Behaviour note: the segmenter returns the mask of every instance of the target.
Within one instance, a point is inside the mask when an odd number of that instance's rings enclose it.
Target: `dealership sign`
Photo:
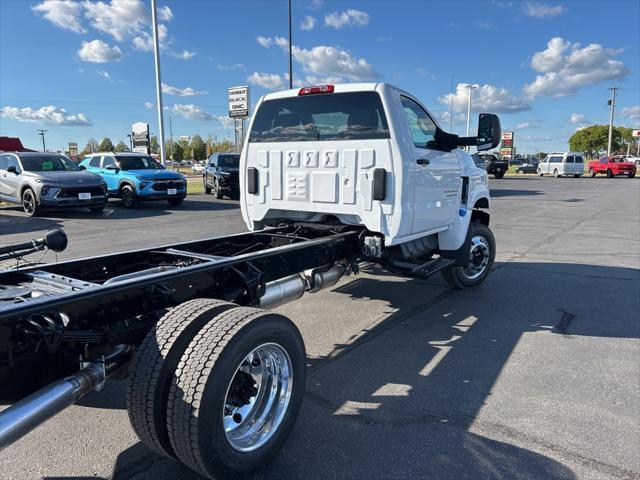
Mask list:
[[[228,101],[229,117],[234,118],[246,118],[249,114],[249,86],[240,86],[236,87],[228,88]]]
[[[75,161],[79,160],[78,159],[78,147],[77,143],[71,143],[70,141],[68,150],[69,152],[69,158]]]
[[[149,128],[148,124],[141,122],[137,122],[132,125],[132,147],[133,152],[148,154],[150,153],[150,149]]]
[[[635,137],[640,137],[640,130],[633,130],[632,132],[632,136]]]
[[[513,148],[514,132],[502,132],[502,142],[500,150],[500,156],[505,157],[513,158]]]

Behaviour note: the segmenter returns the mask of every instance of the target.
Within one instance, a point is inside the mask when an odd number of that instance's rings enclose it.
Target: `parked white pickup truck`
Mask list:
[[[458,147],[472,144],[480,151],[495,147],[500,137],[500,122],[494,114],[480,114],[478,136],[464,138],[444,132],[430,113],[413,95],[389,84],[379,83],[363,83],[309,87],[266,94],[258,103],[241,156],[242,212],[249,230],[255,230],[288,222],[334,223],[364,226],[370,232],[364,240],[370,254],[391,270],[400,273],[431,275],[441,269],[448,282],[459,288],[474,286],[482,282],[489,272],[495,256],[495,241],[489,229],[489,191],[486,171],[476,167],[470,155]]]

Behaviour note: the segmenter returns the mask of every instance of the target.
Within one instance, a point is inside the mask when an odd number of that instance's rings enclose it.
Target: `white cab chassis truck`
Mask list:
[[[241,200],[243,217],[250,231],[289,222],[331,223],[365,227],[364,246],[366,253],[394,272],[428,276],[440,270],[448,282],[459,288],[478,285],[487,276],[495,255],[495,243],[489,228],[489,195],[487,175],[459,145],[474,145],[480,150],[496,147],[500,132],[499,119],[493,114],[480,114],[478,137],[462,138],[444,132],[426,108],[410,93],[385,83],[363,83],[359,84],[327,85],[271,93],[261,98],[256,107],[241,156],[241,184],[245,186]]]
[[[250,232],[42,265],[16,264],[22,256],[48,248],[57,252],[66,248],[68,239],[62,230],[49,231],[43,239],[0,247],[0,261],[11,260],[13,266],[0,274],[0,402],[11,405],[0,412],[0,451],[110,379],[128,377],[127,407],[132,427],[145,445],[213,480],[260,468],[279,451],[293,427],[305,392],[306,356],[302,335],[291,320],[268,309],[336,284],[343,275],[357,273],[360,262],[375,262],[398,274],[425,278],[439,271],[454,288],[475,287],[486,279],[495,258],[495,242],[489,226],[487,175],[460,146],[475,146],[481,151],[498,145],[501,127],[496,115],[480,114],[477,137],[461,137],[444,132],[422,104],[410,94],[387,84],[322,85],[269,94],[259,101],[240,157],[242,214]]]

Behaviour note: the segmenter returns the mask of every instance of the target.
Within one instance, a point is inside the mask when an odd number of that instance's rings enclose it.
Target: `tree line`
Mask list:
[[[187,160],[204,160],[212,153],[232,152],[235,148],[235,144],[228,139],[218,140],[217,136],[209,135],[205,141],[200,135],[195,135],[188,140],[184,139],[176,141],[167,140],[165,143],[165,154],[167,158],[176,161]],[[90,138],[82,151],[79,155],[80,159],[91,153],[98,152],[127,152],[131,151],[130,146],[121,139],[115,145],[109,137],[105,137],[100,143],[95,138]],[[150,148],[151,154],[160,154],[160,148],[158,140],[156,136],[150,136]]]
[[[571,151],[582,152],[589,158],[593,158],[598,156],[600,152],[606,152],[608,145],[609,125],[594,125],[577,131],[569,138],[569,147]],[[632,129],[624,127],[614,127],[612,134],[612,153],[622,154],[626,154],[628,144],[633,149],[638,140],[632,136]]]

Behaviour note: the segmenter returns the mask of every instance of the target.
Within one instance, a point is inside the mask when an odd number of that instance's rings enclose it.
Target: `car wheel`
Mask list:
[[[212,193],[216,199],[222,199],[223,197],[223,195],[219,188],[217,180],[214,180],[213,184]]]
[[[518,169],[517,168],[516,173],[521,174],[525,173],[524,172],[522,169]]]
[[[607,170],[606,174],[608,178],[613,178],[614,176],[614,175],[612,171],[613,170],[608,169]]]
[[[22,206],[25,213],[29,216],[36,216],[39,214],[40,208],[35,192],[30,188],[24,190],[22,197]]]
[[[539,168],[537,171],[538,176],[542,177],[543,175],[543,174]]]
[[[553,174],[555,178],[559,178],[559,176],[560,176],[558,171],[556,168],[553,173]]]
[[[574,178],[578,178],[582,175],[578,174],[574,174],[573,176]]]
[[[496,172],[498,173],[494,173],[494,178],[497,179],[502,179],[504,176],[504,172],[498,172],[500,173]]]
[[[635,173],[630,173],[629,175],[628,173],[628,178],[633,178],[635,177]]]
[[[138,200],[134,189],[129,185],[125,185],[121,187],[120,194],[121,199],[124,207],[127,208],[133,208],[137,206]]]
[[[89,209],[92,213],[96,213],[103,212],[105,208],[105,205],[101,205],[101,206],[90,207]]]
[[[479,285],[484,281],[491,271],[495,258],[496,245],[494,236],[488,227],[480,223],[474,222],[468,227],[472,229],[472,237],[470,251],[469,264],[465,267],[450,267],[442,271],[442,275],[445,281],[451,286],[458,289],[462,289],[471,288]]]
[[[167,200],[171,206],[179,206],[183,203],[184,199],[185,198],[172,198]]]
[[[589,172],[590,177],[595,177],[596,175],[595,169],[591,168],[590,167]]]

